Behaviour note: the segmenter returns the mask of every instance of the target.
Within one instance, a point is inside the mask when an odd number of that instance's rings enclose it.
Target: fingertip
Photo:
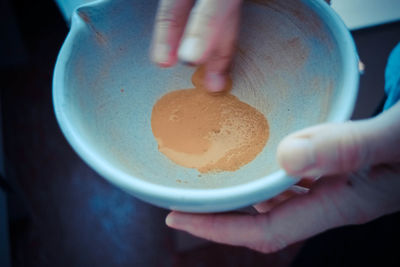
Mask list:
[[[309,169],[313,167],[316,162],[313,145],[311,141],[307,138],[299,138],[294,137],[290,138],[286,138],[279,144],[277,152],[277,157],[279,163],[282,167],[289,175],[298,176],[302,176],[306,174]]]
[[[161,68],[168,68],[174,66],[176,64],[176,60],[172,59],[171,59],[167,62],[156,62],[157,65]]]
[[[157,43],[153,46],[152,53],[152,60],[159,66],[163,68],[170,67],[175,64],[176,60],[176,57],[174,57],[171,48],[168,44]]]
[[[227,78],[225,75],[218,73],[208,72],[206,75],[205,80],[205,84],[206,90],[213,93],[225,91],[224,90],[227,83]]]
[[[178,52],[178,57],[181,61],[193,64],[199,62],[205,50],[205,42],[201,39],[197,37],[186,37],[184,39],[179,47]]]
[[[165,221],[166,225],[170,227],[173,227],[173,212],[171,212],[166,216]]]
[[[171,211],[167,216],[165,220],[166,225],[172,228],[179,228],[180,225],[184,224],[183,220],[185,219],[185,215],[176,211]]]

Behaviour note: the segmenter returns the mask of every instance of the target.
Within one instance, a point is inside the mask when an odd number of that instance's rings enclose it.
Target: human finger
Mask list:
[[[166,224],[173,228],[186,231],[196,236],[220,243],[247,247],[261,252],[268,253],[274,252],[283,248],[290,244],[300,241],[331,228],[346,224],[361,223],[357,205],[349,205],[349,203],[356,203],[356,197],[345,184],[347,180],[334,177],[329,177],[317,182],[311,193],[292,198],[266,213],[257,215],[227,214],[194,214],[175,212],[170,213],[166,219]]]
[[[321,125],[302,130],[287,137],[280,143],[277,154],[279,162],[288,174],[300,177],[311,177],[349,172],[368,166],[396,161],[400,161],[400,122],[398,118],[400,117],[400,102],[396,105],[377,117],[366,120],[342,123],[333,123]]]
[[[237,42],[239,24],[240,16],[239,7],[233,11],[229,21],[224,23],[226,23],[225,30],[221,32],[217,41],[216,42],[210,55],[205,63],[205,89],[211,92],[218,92],[230,89],[230,85],[231,81],[229,76],[229,72],[230,68],[236,48],[236,40]]]
[[[309,188],[301,186],[295,185],[289,188],[289,189],[278,195],[277,196],[262,202],[253,205],[257,212],[261,213],[265,213],[268,212],[277,206],[281,204],[291,198],[304,194],[308,193],[309,189]]]
[[[177,50],[186,25],[187,20],[194,2],[194,0],[160,0],[156,16],[151,49],[151,57],[153,61],[163,67],[169,67],[176,63],[177,59]]]
[[[204,63],[214,49],[216,44],[221,40],[221,36],[231,22],[236,20],[241,1],[242,0],[199,0],[193,8],[188,21],[181,44],[178,51],[178,57],[183,61],[198,64]]]

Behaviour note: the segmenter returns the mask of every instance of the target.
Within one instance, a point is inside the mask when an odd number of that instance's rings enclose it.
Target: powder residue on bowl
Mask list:
[[[158,143],[158,150],[174,162],[185,167],[198,169],[201,173],[220,171],[234,171],[253,160],[263,150],[269,135],[269,127],[266,119],[263,114],[251,106],[241,101],[234,95],[227,93],[216,95],[211,95],[204,90],[202,81],[204,73],[201,67],[193,76],[192,81],[197,88],[172,91],[166,94],[154,104],[151,119],[152,131]]]

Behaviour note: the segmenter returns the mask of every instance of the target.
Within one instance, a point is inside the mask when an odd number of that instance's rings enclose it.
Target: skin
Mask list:
[[[241,0],[200,0],[195,2],[194,0],[161,0],[157,12],[152,44],[151,51],[151,59],[161,67],[169,67],[174,65],[178,60],[195,65],[204,64],[206,70],[205,81],[207,89],[212,92],[217,92],[223,90],[227,81],[230,64],[233,56],[235,44],[237,37],[240,13]]]
[[[235,49],[235,45],[238,33],[240,16],[240,10],[243,0],[160,0],[156,16],[150,55],[152,60],[161,67],[171,67],[179,60],[191,65],[204,65],[206,70],[205,81],[206,89],[211,92],[218,92],[223,90],[227,82],[229,70]],[[325,1],[330,4],[330,0]]]
[[[246,247],[265,253],[275,252],[291,244],[336,227],[353,224],[361,224],[400,210],[400,142],[400,102],[390,109],[371,119],[332,124],[325,124],[305,129],[290,135],[283,139],[278,148],[277,155],[279,162],[288,174],[299,177],[304,177],[301,183],[302,187],[294,187],[274,199],[254,205],[259,214],[255,215],[233,214],[192,214],[173,211],[166,218],[167,225],[173,228],[185,231],[199,237],[220,243]],[[206,65],[206,79],[208,90],[213,91],[222,90],[233,52],[239,18],[240,0],[199,0],[194,7],[195,12],[188,15],[194,2],[187,0],[161,0],[158,13],[152,48],[152,59],[163,67],[171,66],[179,59],[183,61]],[[195,36],[202,40],[201,45],[185,47],[185,39]],[[159,44],[168,44],[168,49],[160,48]]]
[[[322,177],[311,183],[309,192],[287,192],[279,199],[258,204],[254,207],[259,211],[259,215],[225,214],[187,214],[174,211],[168,215],[166,222],[169,226],[215,242],[246,247],[265,253],[275,252],[293,243],[310,237],[329,229],[345,225],[365,223],[377,218],[400,210],[400,149],[400,102],[391,109],[372,119],[336,124],[326,124],[306,129],[286,137],[281,143],[278,149],[278,158],[282,166],[289,174],[301,177]],[[310,161],[302,160],[311,157]]]

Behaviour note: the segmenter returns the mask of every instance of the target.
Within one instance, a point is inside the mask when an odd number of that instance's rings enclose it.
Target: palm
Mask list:
[[[400,206],[400,195],[396,192],[400,192],[400,164],[378,166],[371,169],[344,175],[336,175],[324,177],[315,182],[308,193],[294,196],[280,203],[270,211],[256,215],[230,214],[219,215],[215,214],[204,215],[194,214],[179,214],[180,220],[174,222],[173,227],[179,228],[201,237],[217,242],[248,247],[255,250],[267,253],[276,251],[292,243],[309,237],[328,229],[348,224],[357,224],[364,223],[385,214],[396,211]],[[257,206],[260,211],[265,203]]]
[[[278,155],[284,168],[292,175],[311,177],[320,173],[325,175],[310,185],[308,192],[288,190],[274,199],[254,205],[259,213],[255,215],[231,214],[210,214],[206,215],[172,212],[167,219],[167,224],[171,227],[187,231],[195,235],[217,242],[248,247],[263,252],[273,252],[293,243],[307,238],[331,228],[343,225],[364,223],[386,214],[392,213],[400,209],[400,130],[400,124],[398,120],[400,112],[400,103],[376,118],[364,121],[341,124],[330,124],[313,127],[296,133],[282,141]],[[296,171],[291,169],[290,161],[296,160],[295,153],[290,146],[290,141],[297,138],[308,138],[312,145],[315,158],[312,168],[304,168]],[[289,155],[289,160],[285,160],[285,153]]]

